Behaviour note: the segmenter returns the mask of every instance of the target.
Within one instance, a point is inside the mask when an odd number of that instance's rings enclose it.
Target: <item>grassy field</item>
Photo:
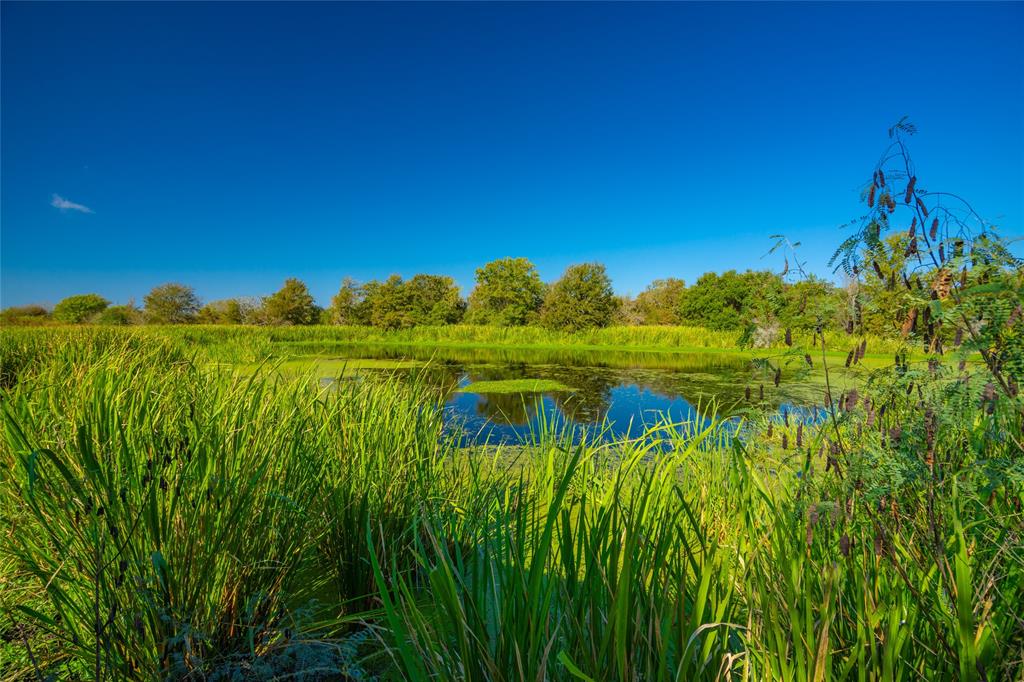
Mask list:
[[[909,366],[887,383],[846,399],[819,430],[780,419],[752,419],[734,439],[721,425],[660,425],[638,440],[576,442],[550,424],[540,424],[532,444],[512,450],[466,450],[444,432],[437,398],[415,379],[349,382],[326,389],[317,382],[260,367],[241,373],[221,362],[259,362],[289,343],[365,341],[364,330],[329,328],[282,330],[177,328],[160,330],[4,330],[0,335],[0,393],[4,431],[0,446],[0,679],[132,679],[691,680],[1019,680],[1024,672],[1024,567],[1019,412],[978,406],[980,388],[948,367]],[[446,342],[672,347],[697,338],[684,330],[613,330],[564,337],[537,330],[494,330],[444,327]],[[405,343],[429,343],[438,330],[412,330],[387,337]],[[946,410],[920,420],[918,403],[939,397]]]

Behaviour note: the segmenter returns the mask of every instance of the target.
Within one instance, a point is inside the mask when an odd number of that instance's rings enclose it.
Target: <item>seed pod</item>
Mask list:
[[[764,389],[763,384],[759,384],[759,400],[763,401],[764,399]]]
[[[788,449],[788,438],[787,434],[783,433],[782,436],[781,446],[784,450]]]
[[[841,537],[839,542],[841,554],[845,557],[848,558],[850,554],[850,538],[845,532]]]
[[[945,260],[945,255],[944,244],[940,243],[938,248],[939,258],[940,263],[944,262]]]
[[[868,204],[869,208],[874,207],[875,196],[875,192],[876,188],[873,184],[869,191],[868,200]]]
[[[785,332],[785,342],[787,346],[792,346],[792,336],[791,331],[788,327]]]
[[[813,363],[810,354],[805,354],[804,357],[805,361],[809,367],[813,368]]]
[[[916,327],[917,315],[917,308],[912,308],[908,313],[902,326],[901,332],[904,337],[908,336]]]
[[[846,369],[850,367],[855,355],[855,349],[851,349],[848,354],[846,358],[845,365]]]
[[[781,369],[779,368],[775,370],[774,379],[774,384],[777,388],[780,384],[781,378]]]
[[[854,324],[852,319],[847,321],[846,330],[846,332],[848,335],[853,333],[854,329]]]
[[[878,182],[880,186],[884,187],[885,185],[885,177],[883,172],[880,168],[877,173],[878,175]]]
[[[796,439],[796,448],[802,448],[803,432],[803,423],[801,422],[797,424]]]
[[[934,241],[936,238],[939,225],[939,220],[937,216],[933,220],[930,231],[930,239]]]
[[[1022,308],[1019,303],[1013,310],[1007,320],[1006,325],[1007,328],[1012,328],[1015,324],[1022,314]]]
[[[745,389],[745,400],[749,402],[751,398],[751,390],[749,386],[748,385]]]
[[[790,426],[789,425],[789,413],[787,409],[783,409],[782,415],[783,417],[783,421],[786,427]]]
[[[908,230],[908,239],[914,239],[916,232],[916,216],[912,221],[910,228]]]
[[[872,260],[872,265],[876,273],[880,280],[884,280],[884,275],[881,268],[876,260]]]
[[[769,421],[767,429],[767,436],[768,438],[772,438],[774,429],[773,426],[773,422]]]
[[[906,189],[905,198],[905,203],[909,205],[912,197],[914,196],[914,191],[916,183],[916,176],[912,176],[909,181]]]
[[[849,412],[855,408],[857,404],[859,395],[857,389],[853,388],[849,392],[846,397],[846,411]]]
[[[920,210],[924,217],[928,217],[928,212],[927,208],[921,198],[917,196],[916,200],[916,204],[919,210]]]

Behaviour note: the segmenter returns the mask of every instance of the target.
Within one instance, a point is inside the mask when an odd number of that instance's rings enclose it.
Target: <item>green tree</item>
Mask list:
[[[280,325],[310,325],[315,324],[319,321],[320,311],[306,285],[300,280],[296,278],[288,278],[278,292],[265,298],[263,302],[263,311],[264,320],[267,324]]]
[[[338,292],[332,299],[330,306],[327,310],[331,324],[344,325],[366,325],[370,323],[368,307],[365,303],[366,298],[364,289],[352,277],[345,277]]]
[[[466,305],[453,278],[448,276],[417,274],[405,283],[407,301],[409,306],[412,325],[440,325],[457,323],[462,319],[466,309]]]
[[[112,306],[106,308],[96,317],[95,322],[100,325],[119,326],[123,326],[139,324],[143,321],[143,313],[132,303],[124,305]]]
[[[242,299],[231,298],[208,303],[198,312],[198,322],[202,324],[230,324],[235,325],[244,324],[252,313],[251,306],[247,306]]]
[[[45,323],[50,320],[50,313],[45,307],[37,305],[28,305],[9,307],[0,312],[0,324],[7,325],[37,325]]]
[[[778,275],[767,271],[748,271],[741,273],[731,270],[720,275],[710,272],[701,276],[694,285],[686,289],[679,303],[679,315],[682,322],[717,330],[727,330],[753,326],[765,326],[773,322],[777,323],[777,317],[782,305],[783,282]]]
[[[466,319],[470,323],[509,326],[527,325],[536,321],[544,301],[545,287],[532,263],[524,258],[504,258],[487,263],[476,271],[476,284],[469,298]]]
[[[668,278],[656,280],[637,296],[633,304],[641,324],[650,325],[670,325],[679,323],[679,305],[685,289],[685,283],[682,279]]]
[[[71,324],[78,324],[90,321],[94,317],[101,312],[109,305],[109,301],[94,293],[77,295],[65,298],[54,307],[53,316],[58,321]]]
[[[144,298],[144,313],[146,322],[152,324],[181,324],[194,322],[200,307],[200,301],[191,287],[177,283],[167,283],[153,288]]]
[[[368,311],[370,323],[374,326],[386,329],[396,329],[412,327],[414,323],[409,297],[409,290],[399,275],[393,274],[384,283],[373,281],[368,283],[364,288],[365,301]]]
[[[612,289],[611,282],[603,265],[596,263],[585,263],[570,266],[559,280],[551,286],[545,299],[541,314],[541,323],[551,328],[573,331],[581,329],[606,326],[612,323],[618,310],[619,302]]]

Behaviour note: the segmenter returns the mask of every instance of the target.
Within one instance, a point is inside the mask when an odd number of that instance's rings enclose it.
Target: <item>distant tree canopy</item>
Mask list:
[[[488,324],[504,326],[520,326],[537,322],[544,300],[545,286],[532,263],[524,258],[504,258],[487,263],[476,271],[476,284],[469,297],[466,321],[475,324]]]
[[[262,315],[264,323],[274,325],[310,325],[318,323],[320,319],[320,309],[316,304],[305,283],[296,278],[288,278],[278,292],[263,299]],[[241,315],[240,307],[237,314]]]
[[[139,324],[143,321],[143,312],[137,308],[131,303],[124,305],[110,306],[104,309],[95,319],[96,324],[114,326],[123,326]]]
[[[54,307],[52,315],[54,319],[69,324],[79,324],[89,321],[101,312],[109,305],[109,301],[94,293],[66,297]]]
[[[0,324],[9,325],[36,325],[49,323],[50,317],[50,313],[45,307],[38,305],[28,305],[24,306],[15,306],[9,307],[0,312]]]
[[[449,276],[418,274],[405,282],[399,275],[393,275],[383,282],[373,281],[360,285],[350,278],[344,280],[329,309],[329,319],[333,324],[371,325],[387,329],[395,329],[421,325],[439,325],[459,323],[462,319],[465,311],[465,304],[453,279]]]
[[[682,279],[668,278],[654,281],[634,299],[633,304],[640,324],[651,325],[667,325],[678,324],[680,319],[680,303],[685,290],[685,283]]]
[[[229,298],[208,303],[198,312],[197,321],[201,324],[223,324],[238,325],[257,322],[260,305],[244,298]]]
[[[290,277],[278,292],[261,299],[229,298],[202,305],[191,287],[173,282],[156,287],[144,298],[144,310],[130,304],[110,307],[98,294],[75,295],[60,302],[51,316],[44,308],[28,306],[3,310],[0,319],[4,324],[45,324],[53,320],[69,323],[91,322],[115,325],[200,323],[204,324],[337,325],[370,325],[384,329],[399,329],[422,325],[438,326],[463,322],[501,326],[540,324],[553,329],[572,330],[611,325],[692,325],[718,330],[742,330],[741,342],[757,345],[775,342],[784,329],[845,328],[849,323],[864,331],[884,335],[896,335],[912,304],[910,291],[893,279],[904,268],[907,239],[898,234],[877,245],[864,257],[877,266],[865,271],[859,281],[844,289],[812,276],[787,284],[780,275],[767,271],[705,273],[690,288],[679,278],[656,279],[634,298],[615,295],[604,266],[595,262],[570,266],[556,283],[545,285],[531,261],[524,258],[501,258],[476,269],[476,282],[467,302],[451,276],[419,273],[407,280],[398,275],[362,283],[345,277],[327,309],[320,309],[303,281]]]
[[[167,283],[153,288],[144,298],[144,315],[146,323],[155,324],[182,324],[194,322],[200,307],[200,301],[191,287],[177,283]]]
[[[603,265],[594,262],[570,266],[559,280],[550,287],[541,310],[541,322],[547,327],[571,331],[589,328],[607,326],[613,322],[619,307],[619,301],[612,289],[611,282]]]

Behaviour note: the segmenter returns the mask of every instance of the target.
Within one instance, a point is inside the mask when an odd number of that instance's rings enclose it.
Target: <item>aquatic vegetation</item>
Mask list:
[[[509,380],[475,381],[468,385],[460,387],[458,391],[473,393],[509,393],[522,394],[548,392],[569,392],[575,390],[558,381],[547,379],[507,379]]]

